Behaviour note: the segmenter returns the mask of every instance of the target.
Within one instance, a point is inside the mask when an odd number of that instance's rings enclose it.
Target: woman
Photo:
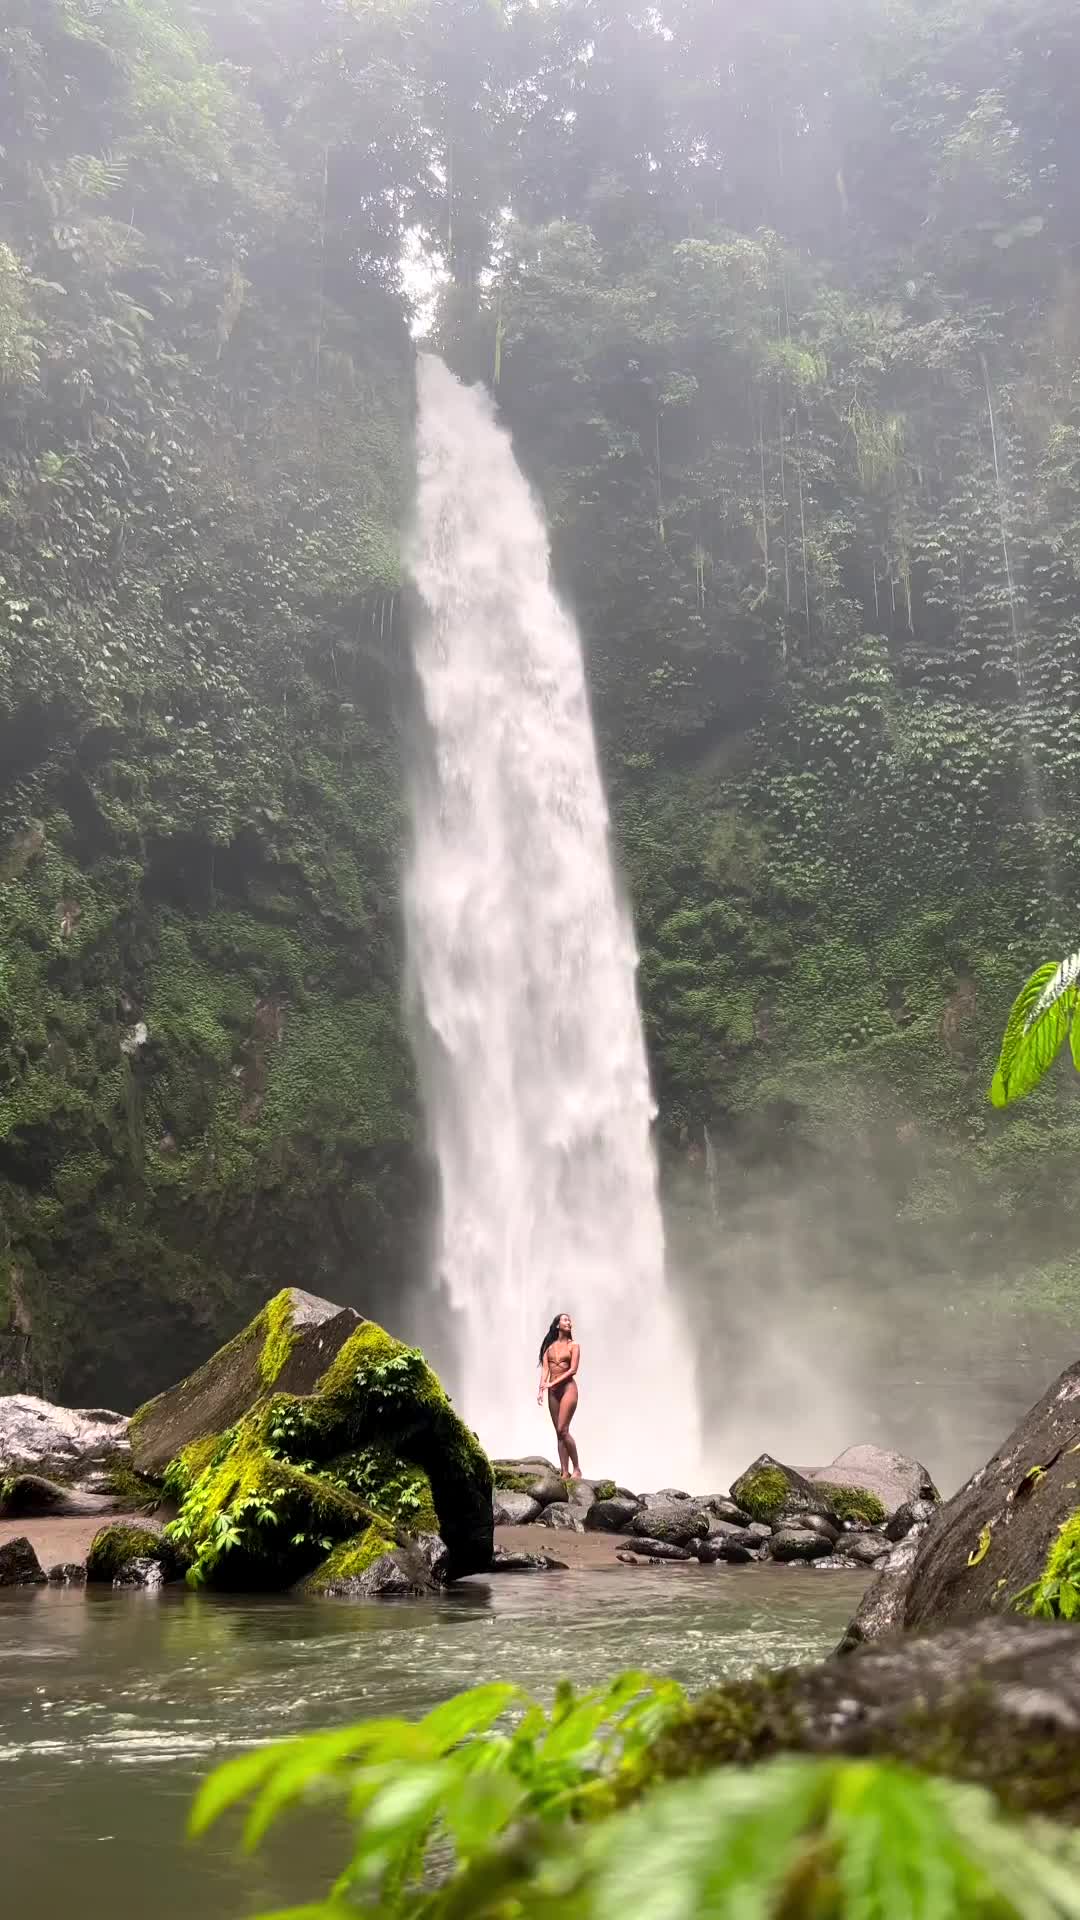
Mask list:
[[[545,1389],[548,1394],[548,1405],[557,1436],[560,1474],[564,1477],[582,1478],[576,1444],[570,1433],[570,1425],[578,1403],[576,1377],[580,1354],[579,1346],[574,1342],[572,1322],[569,1314],[563,1313],[553,1319],[540,1348],[541,1379],[536,1404],[541,1405]]]

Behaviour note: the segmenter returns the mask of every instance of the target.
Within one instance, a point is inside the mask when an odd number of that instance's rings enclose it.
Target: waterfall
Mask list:
[[[571,1312],[582,1351],[576,1433],[584,1472],[648,1486],[692,1479],[699,1460],[694,1365],[666,1283],[664,1238],[650,1128],[654,1112],[635,988],[637,957],[632,927],[617,890],[579,637],[552,587],[546,526],[485,392],[463,387],[436,358],[424,356],[419,364],[418,513],[409,566],[424,609],[414,649],[427,733],[412,773],[413,848],[405,885],[409,996],[421,1083],[442,1188],[437,1283],[455,1311],[462,1410],[491,1453],[556,1453],[547,1408],[536,1408],[538,1343],[555,1312]]]

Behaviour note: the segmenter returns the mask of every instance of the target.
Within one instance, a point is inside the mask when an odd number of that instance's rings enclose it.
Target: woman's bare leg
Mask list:
[[[581,1473],[577,1446],[570,1432],[570,1425],[578,1403],[578,1390],[574,1381],[569,1381],[561,1393],[556,1428],[560,1451],[560,1466],[565,1462],[573,1467],[573,1477],[580,1478]]]
[[[567,1477],[569,1470],[569,1457],[562,1432],[560,1395],[558,1390],[549,1391],[548,1400],[549,1410],[557,1438],[559,1471],[561,1477]]]

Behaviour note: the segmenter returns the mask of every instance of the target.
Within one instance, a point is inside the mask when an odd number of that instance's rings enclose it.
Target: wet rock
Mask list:
[[[640,1505],[635,1499],[627,1499],[617,1496],[611,1499],[595,1501],[586,1514],[584,1522],[585,1530],[622,1534],[628,1532]]]
[[[896,1542],[904,1538],[917,1526],[924,1529],[934,1517],[937,1510],[936,1504],[926,1500],[918,1499],[904,1504],[890,1517],[885,1530],[888,1541]]]
[[[689,1546],[655,1538],[646,1537],[638,1538],[634,1537],[631,1550],[637,1555],[656,1560],[689,1561],[695,1557]]]
[[[536,1525],[553,1530],[583,1532],[585,1527],[585,1517],[568,1504],[561,1505],[554,1503],[541,1510]]]
[[[706,1509],[695,1505],[686,1498],[648,1501],[634,1516],[630,1524],[630,1534],[666,1541],[683,1547],[691,1541],[708,1536],[711,1517]]]
[[[762,1539],[752,1528],[725,1522],[715,1523],[710,1528],[709,1543],[723,1553],[728,1549],[740,1549],[752,1554],[759,1552],[763,1544]]]
[[[845,1553],[831,1553],[814,1560],[809,1563],[815,1571],[860,1571],[860,1563]]]
[[[656,1494],[645,1496],[645,1504],[662,1504],[672,1501],[687,1501],[691,1498],[690,1494],[683,1490],[667,1488],[659,1490]]]
[[[743,1511],[735,1502],[726,1496],[710,1495],[699,1500],[697,1504],[704,1506],[718,1521],[745,1527],[751,1523],[751,1516]]]
[[[770,1538],[774,1529],[766,1523],[752,1521],[746,1530],[751,1534],[762,1544]]]
[[[525,1525],[535,1521],[542,1511],[540,1504],[527,1494],[496,1489],[493,1495],[493,1516],[495,1526]]]
[[[86,1582],[86,1569],[84,1563],[56,1563],[47,1570],[47,1580],[50,1585],[63,1586],[83,1586]]]
[[[754,1520],[775,1526],[781,1515],[816,1514],[829,1517],[830,1509],[827,1497],[800,1473],[764,1453],[731,1485],[731,1497],[739,1508]]]
[[[827,1556],[832,1552],[832,1542],[818,1534],[808,1530],[784,1527],[774,1533],[768,1544],[768,1557],[779,1562],[803,1562]]]
[[[715,1766],[756,1764],[782,1752],[886,1758],[987,1786],[1011,1812],[1056,1816],[1074,1825],[1080,1821],[1080,1627],[1023,1621],[1013,1617],[986,1617],[935,1633],[900,1636],[856,1651],[848,1658],[732,1682],[705,1695],[692,1706],[686,1720],[659,1741],[649,1757],[654,1771],[670,1777]]]
[[[87,1555],[86,1578],[90,1584],[143,1585],[149,1584],[140,1577],[126,1579],[128,1569],[137,1563],[153,1562],[161,1568],[163,1582],[182,1579],[189,1563],[187,1557],[167,1535],[147,1524],[118,1521],[104,1527],[95,1535]]]
[[[569,1494],[566,1484],[558,1475],[540,1472],[530,1481],[525,1490],[536,1503],[546,1509],[555,1505],[569,1504]]]
[[[119,1503],[115,1497],[72,1489],[39,1475],[24,1473],[7,1478],[0,1488],[0,1518],[83,1517],[118,1511]]]
[[[0,1587],[4,1587],[45,1584],[46,1578],[34,1549],[28,1538],[21,1536],[0,1545]]]
[[[909,1456],[870,1444],[849,1447],[828,1466],[811,1470],[807,1477],[811,1482],[820,1481],[841,1486],[861,1488],[877,1497],[889,1518],[901,1505],[916,1499],[926,1499],[937,1503],[940,1497],[926,1467]]]
[[[114,1588],[159,1591],[165,1584],[165,1575],[160,1561],[149,1557],[136,1557],[127,1562],[118,1572],[112,1582]]]
[[[836,1522],[820,1514],[793,1512],[789,1511],[779,1515],[776,1524],[776,1530],[787,1530],[791,1529],[814,1532],[831,1544],[835,1544],[841,1536],[841,1528]]]
[[[31,1395],[0,1396],[0,1477],[29,1472],[68,1482],[80,1478],[92,1467],[130,1461],[127,1416],[106,1409],[64,1409]]]
[[[698,1559],[704,1564],[723,1562],[729,1564],[745,1564],[759,1558],[755,1543],[753,1547],[745,1545],[745,1530],[734,1530],[744,1535],[742,1539],[729,1536],[724,1538],[716,1537],[694,1543],[693,1549]]]
[[[860,1646],[890,1634],[902,1627],[908,1585],[918,1550],[918,1540],[908,1539],[893,1547],[873,1584],[867,1590],[837,1649],[840,1654],[848,1653]]]
[[[584,1479],[571,1481],[567,1490],[569,1505],[583,1520],[596,1502],[597,1494],[592,1484]]]
[[[442,1587],[448,1583],[450,1576],[450,1556],[448,1547],[440,1535],[432,1532],[418,1532],[408,1543],[408,1549],[411,1554],[418,1557],[426,1572],[430,1584],[435,1587]]]
[[[851,1532],[841,1536],[840,1550],[860,1566],[875,1566],[890,1553],[890,1545],[884,1534],[873,1532]]]
[[[558,1571],[567,1571],[567,1565],[550,1555],[540,1552],[514,1552],[495,1546],[490,1571],[504,1573]]]

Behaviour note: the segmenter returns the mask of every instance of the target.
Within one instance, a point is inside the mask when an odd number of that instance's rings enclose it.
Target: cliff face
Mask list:
[[[678,8],[667,33],[627,8],[594,59],[588,18],[422,5],[403,15],[277,3],[200,8],[21,0],[0,29],[0,63],[14,118],[0,180],[0,1383],[129,1405],[173,1377],[280,1285],[300,1284],[380,1314],[419,1268],[429,1199],[399,999],[400,717],[409,687],[398,553],[411,490],[412,342],[398,264],[409,234],[441,250],[452,273],[437,331],[454,363],[490,380],[549,511],[557,569],[583,625],[618,843],[643,947],[642,990],[670,1171],[703,1205],[705,1129],[738,1186],[748,1165],[808,1171],[834,1215],[855,1196],[912,1254],[962,1240],[979,1270],[1026,1271],[1031,1295],[1074,1300],[1076,1104],[1064,1080],[1003,1121],[981,1104],[1001,1015],[1028,966],[1075,936],[1080,478],[1071,266],[1078,233],[1066,74],[1078,29],[1068,6],[977,6],[961,32],[946,4],[902,24],[893,9],[828,0],[738,28],[720,74],[707,13]]]

